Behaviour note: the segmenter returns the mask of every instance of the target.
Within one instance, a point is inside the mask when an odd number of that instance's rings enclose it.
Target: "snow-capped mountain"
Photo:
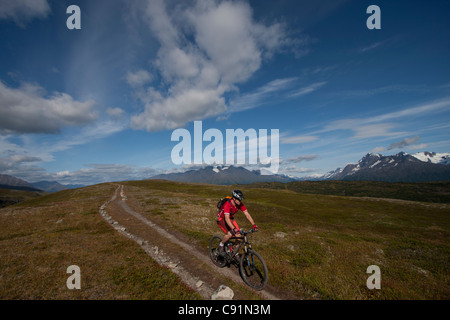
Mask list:
[[[410,154],[414,157],[422,161],[431,163],[440,164],[446,164],[446,165],[450,164],[450,153],[445,153],[425,152],[419,152],[421,153]]]
[[[415,182],[438,181],[450,180],[450,153],[438,153],[424,152],[411,155],[403,152],[394,155],[386,156],[376,153],[367,154],[355,164],[349,164],[344,168],[340,168],[329,172],[322,176],[322,180],[350,180],[354,181],[361,180],[367,180],[393,182]]]

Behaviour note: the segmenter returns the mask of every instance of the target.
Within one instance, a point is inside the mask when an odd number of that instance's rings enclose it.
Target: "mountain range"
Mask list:
[[[288,182],[296,180],[284,175],[261,175],[259,170],[249,170],[243,167],[227,166],[208,166],[203,168],[195,170],[189,170],[185,172],[162,174],[151,177],[150,179],[161,179],[180,182],[201,183],[205,183],[222,185],[241,184],[247,184],[257,182]]]
[[[148,178],[151,179],[161,179],[173,181],[193,183],[203,183],[223,185],[240,184],[248,184],[258,182],[288,182],[302,180],[329,180],[362,181],[409,182],[450,181],[450,153],[423,152],[412,154],[401,152],[397,154],[386,156],[376,153],[367,154],[355,164],[349,164],[342,168],[338,168],[321,176],[297,178],[280,174],[270,175],[261,175],[260,170],[249,170],[243,167],[227,166],[209,166],[199,169],[184,172],[161,174]],[[54,181],[41,181],[33,183],[8,175],[0,174],[0,189],[9,189],[29,191],[37,191],[54,192],[62,190],[83,187],[82,185],[64,185]]]
[[[355,164],[349,164],[345,167],[331,171],[319,178],[318,180],[332,180],[363,181],[365,180],[391,182],[420,182],[441,181],[450,180],[450,153],[444,153],[424,152],[413,154],[409,154],[402,152],[394,155],[386,156],[376,153],[367,154]]]
[[[0,174],[0,189],[7,189],[29,191],[43,191],[51,193],[51,192],[55,192],[67,189],[71,189],[81,187],[84,185],[63,185],[56,181],[41,181],[33,183],[30,183],[24,180],[8,175]]]
[[[257,182],[289,182],[299,180],[336,180],[359,181],[408,182],[418,182],[441,181],[450,180],[450,153],[445,153],[423,152],[412,154],[401,152],[394,155],[386,156],[376,153],[371,153],[367,154],[355,164],[349,164],[344,168],[339,168],[320,176],[297,178],[284,175],[261,175],[259,171],[255,170],[248,170],[242,167],[226,166],[210,166],[200,169],[177,173],[160,174],[149,179],[162,179],[181,182],[206,183],[223,185],[236,184],[247,184]]]

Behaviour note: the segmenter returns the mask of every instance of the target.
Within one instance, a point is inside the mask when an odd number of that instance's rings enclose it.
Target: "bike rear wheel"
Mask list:
[[[245,283],[251,287],[257,290],[262,290],[267,283],[268,279],[268,270],[266,265],[263,259],[260,254],[249,248],[246,253],[243,254],[240,260],[239,270],[242,278]]]
[[[227,264],[225,257],[221,256],[219,253],[219,245],[222,239],[218,236],[213,236],[210,241],[209,250],[210,257],[212,262],[217,266],[222,268]]]

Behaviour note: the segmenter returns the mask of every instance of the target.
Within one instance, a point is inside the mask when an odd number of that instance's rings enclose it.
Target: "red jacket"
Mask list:
[[[233,219],[234,214],[240,210],[242,211],[246,211],[247,210],[244,204],[242,202],[241,205],[239,207],[237,206],[232,205],[233,202],[230,200],[231,201],[226,201],[219,213],[219,217],[222,218],[224,218],[226,213],[230,215],[230,219]]]

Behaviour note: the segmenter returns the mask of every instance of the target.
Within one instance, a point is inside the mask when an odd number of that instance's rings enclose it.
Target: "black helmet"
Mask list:
[[[232,195],[235,198],[241,201],[244,199],[244,195],[243,195],[242,191],[238,190],[233,190]]]

